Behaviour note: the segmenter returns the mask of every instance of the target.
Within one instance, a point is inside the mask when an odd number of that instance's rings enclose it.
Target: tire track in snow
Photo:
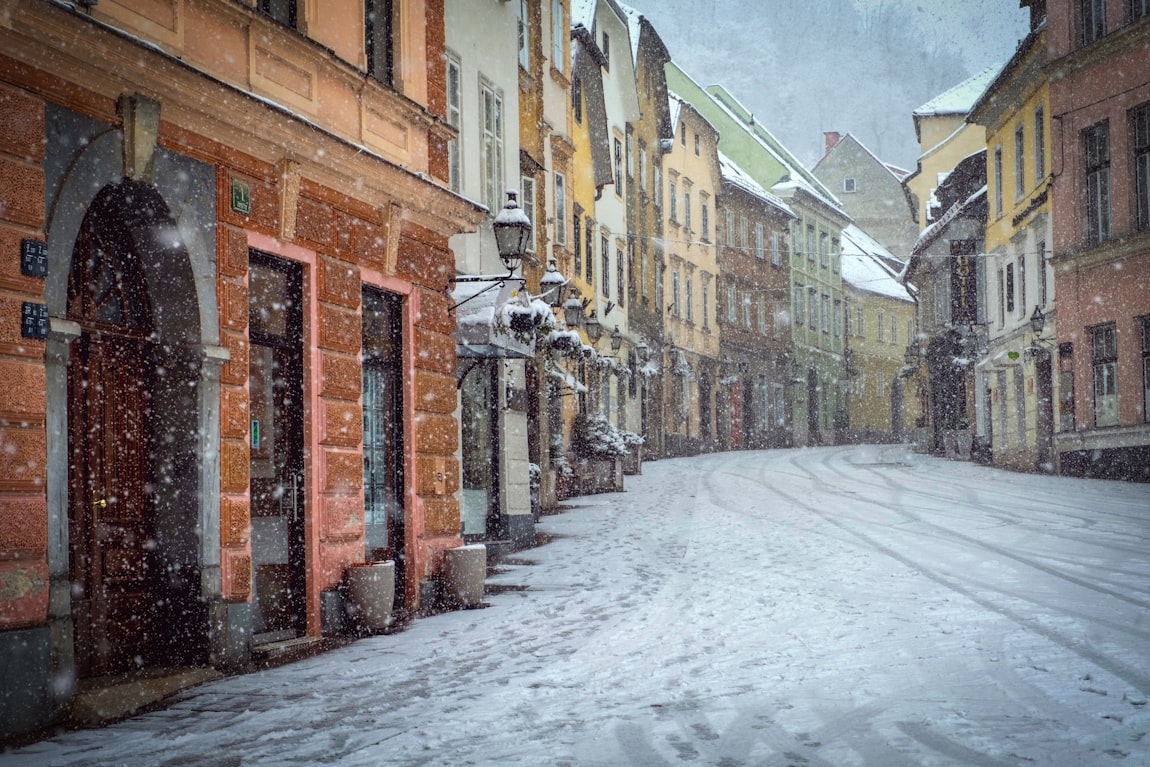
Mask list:
[[[985,549],[1005,558],[1073,584],[1082,588],[1102,594],[1138,607],[1150,610],[1150,600],[1140,599],[1128,596],[1124,591],[1097,586],[1095,582],[1081,577],[1066,573],[1058,569],[1018,554],[1011,550],[978,538],[961,533],[925,519],[918,515],[906,510],[904,505],[900,503],[897,508],[893,508],[884,503],[851,494],[852,502],[863,504],[902,515],[906,520],[936,530],[939,537],[962,542],[972,546],[976,549]],[[845,472],[832,466],[827,466],[845,479],[849,478]],[[827,492],[843,492],[837,488],[824,485],[823,489]],[[896,487],[899,493],[907,492],[906,486],[899,483]],[[1146,556],[1149,552],[1143,549],[1134,549],[1134,552]],[[984,505],[974,510],[981,514]],[[813,480],[816,475],[811,471],[810,475]]]
[[[1007,607],[996,603],[967,588],[959,582],[917,562],[900,551],[859,530],[854,529],[831,514],[825,513],[804,499],[774,487],[774,492],[786,498],[835,527],[862,541],[871,548],[921,573],[925,577],[987,609],[1010,620],[1022,628],[1043,637],[1117,677],[1144,694],[1150,693],[1150,675],[1146,675],[1122,662],[1095,652],[1080,642],[1030,619]],[[963,536],[969,542],[981,545],[977,539]],[[1140,600],[1132,600],[1133,605],[1145,604]],[[852,496],[851,500],[855,502],[866,500]],[[865,501],[870,504],[881,507],[877,502]],[[1055,571],[1051,573],[1060,577],[1064,577]]]

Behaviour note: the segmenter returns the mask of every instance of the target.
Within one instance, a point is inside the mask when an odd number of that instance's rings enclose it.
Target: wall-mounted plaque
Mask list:
[[[232,210],[246,216],[250,215],[251,209],[251,194],[249,185],[236,179],[231,179],[231,206]]]
[[[21,333],[22,337],[33,339],[47,339],[49,325],[48,312],[46,304],[23,302],[22,306]]]
[[[47,246],[45,242],[29,239],[21,239],[21,274],[26,276],[43,278],[47,276]]]

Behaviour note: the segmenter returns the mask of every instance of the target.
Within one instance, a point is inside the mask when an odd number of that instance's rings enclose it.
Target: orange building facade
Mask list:
[[[446,550],[460,545],[454,325],[445,288],[455,266],[447,238],[476,228],[483,210],[446,190],[447,169],[442,0],[344,0],[285,3],[182,0],[62,4],[1,0],[0,19],[0,374],[6,382],[0,400],[0,705],[1,737],[42,725],[64,714],[82,680],[173,666],[244,667],[261,643],[313,640],[334,629],[337,590],[351,564],[395,560],[397,610],[416,611],[429,596]]]

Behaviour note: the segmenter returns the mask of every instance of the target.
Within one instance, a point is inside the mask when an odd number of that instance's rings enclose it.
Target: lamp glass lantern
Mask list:
[[[517,201],[517,192],[510,189],[507,193],[508,198],[502,209],[493,221],[493,225],[499,256],[505,267],[512,273],[520,264],[527,247],[532,228],[531,222],[525,211],[521,209]]]
[[[565,324],[569,327],[578,327],[583,324],[585,317],[583,304],[578,298],[571,296],[566,299],[562,306],[564,315]]]
[[[548,302],[551,307],[566,309],[565,303],[568,281],[557,269],[555,259],[551,257],[547,268],[540,280],[541,292],[548,296]]]
[[[597,343],[602,336],[603,328],[596,315],[592,314],[584,320],[584,326],[589,338],[593,344]]]
[[[639,360],[644,363],[649,360],[650,348],[645,341],[640,341],[636,348]]]
[[[610,336],[610,345],[613,352],[618,352],[621,348],[623,342],[623,338],[618,326],[616,325]]]
[[[1033,332],[1037,336],[1041,336],[1041,334],[1045,325],[1046,318],[1040,306],[1036,306],[1034,311],[1029,319],[1029,323]]]

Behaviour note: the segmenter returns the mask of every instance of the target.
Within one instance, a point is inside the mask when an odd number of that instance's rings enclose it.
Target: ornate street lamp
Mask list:
[[[621,348],[623,342],[623,338],[618,326],[616,325],[610,336],[610,345],[613,353],[617,353]]]
[[[557,270],[555,258],[551,258],[544,274],[540,280],[540,288],[543,295],[548,297],[548,303],[553,308],[565,308],[565,299],[567,291],[568,280]]]
[[[650,347],[645,343],[647,342],[641,340],[639,344],[635,347],[638,354],[638,357],[641,362],[645,363],[649,360],[650,352]]]
[[[592,344],[596,344],[602,336],[603,328],[601,324],[595,315],[591,314],[584,322],[584,326],[588,336]]]
[[[1046,318],[1040,307],[1036,305],[1035,309],[1030,317],[1029,322],[1033,332],[1037,336],[1041,336],[1042,331],[1046,322]]]
[[[583,303],[577,298],[571,295],[562,305],[565,324],[572,328],[581,326],[585,320],[585,316]]]
[[[520,264],[523,256],[526,251],[532,229],[531,222],[527,215],[520,207],[517,201],[517,192],[510,189],[507,193],[508,200],[494,220],[493,227],[500,259],[511,275]]]

